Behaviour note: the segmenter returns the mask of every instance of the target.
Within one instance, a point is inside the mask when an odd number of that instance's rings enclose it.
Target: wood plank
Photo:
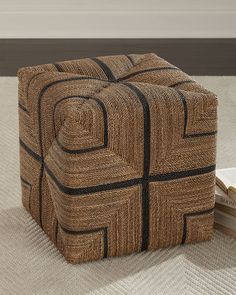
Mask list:
[[[182,69],[191,75],[236,75],[236,38],[232,39],[0,39],[0,76],[15,76],[18,68],[26,66],[80,58],[107,55],[137,53],[154,52]]]

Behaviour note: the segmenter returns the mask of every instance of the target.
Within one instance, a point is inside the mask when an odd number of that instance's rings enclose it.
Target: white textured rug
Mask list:
[[[236,240],[215,231],[213,241],[194,245],[188,245],[152,252],[143,253],[121,258],[108,259],[98,262],[79,265],[71,265],[67,263],[21,205],[19,179],[17,97],[17,78],[8,78],[2,77],[0,81],[0,231],[0,294],[6,295],[59,294],[146,294],[223,294],[236,294]],[[236,77],[195,77],[199,82],[219,95],[219,114],[218,167],[227,167],[236,166]]]

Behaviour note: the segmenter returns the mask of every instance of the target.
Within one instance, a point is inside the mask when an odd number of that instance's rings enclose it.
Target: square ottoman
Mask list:
[[[215,179],[217,99],[215,95],[198,84],[189,76],[154,53],[140,55],[134,54],[82,59],[22,68],[18,71],[19,83],[20,163],[23,205],[70,263],[76,263],[101,259],[107,257],[124,255],[137,252],[182,244],[210,240],[213,230],[214,187]]]

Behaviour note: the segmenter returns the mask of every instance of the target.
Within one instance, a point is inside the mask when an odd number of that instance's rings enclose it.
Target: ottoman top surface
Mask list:
[[[18,72],[18,77],[21,78],[27,73],[33,76],[37,72],[54,72],[52,73],[58,72],[66,77],[69,75],[80,75],[87,76],[93,79],[113,83],[121,83],[132,82],[145,83],[168,87],[177,87],[183,90],[204,93],[208,93],[210,92],[198,84],[188,75],[175,66],[153,53],[149,53],[145,54],[133,54],[125,55],[103,56],[95,58],[85,58],[76,60],[64,61],[55,63],[21,68]]]

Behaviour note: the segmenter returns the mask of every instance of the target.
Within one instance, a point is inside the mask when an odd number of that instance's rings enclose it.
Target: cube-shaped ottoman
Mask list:
[[[140,55],[136,54],[88,58],[23,68],[18,71],[19,85],[20,161],[23,205],[70,263],[76,263],[101,259],[107,257],[124,255],[137,252],[182,244],[210,240],[213,230],[214,188],[215,178],[217,112],[217,99],[215,95],[198,84],[189,76],[154,53]]]

